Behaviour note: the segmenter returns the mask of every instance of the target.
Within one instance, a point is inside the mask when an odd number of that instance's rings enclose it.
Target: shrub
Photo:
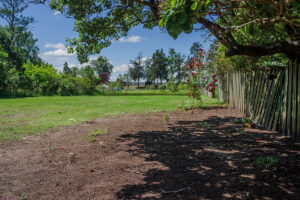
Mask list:
[[[16,69],[15,68],[11,68],[13,69],[8,70],[6,76],[7,74],[5,81],[4,79],[5,86],[6,84],[5,92],[7,96],[16,96],[17,94],[17,90],[19,86],[19,80],[20,78],[18,73]]]
[[[111,81],[108,85],[108,87],[110,90],[121,89],[121,88],[118,82],[114,81],[112,83]]]
[[[188,85],[187,87],[186,83],[182,82],[180,83],[179,83],[177,87],[179,91],[180,90],[188,90]]]
[[[78,94],[81,95],[91,95],[95,93],[96,89],[96,81],[92,80],[87,77],[84,77],[79,79],[79,87]]]
[[[169,91],[176,92],[178,89],[177,84],[173,82],[169,81],[168,83],[167,81],[166,88],[166,89],[171,90]]]
[[[62,96],[65,96],[78,95],[78,87],[79,83],[78,78],[74,77],[70,75],[63,75],[62,79],[60,81],[60,85],[58,90],[58,94]]]
[[[155,90],[156,89],[154,85],[150,84],[152,85],[147,85],[146,88],[150,90]]]
[[[201,47],[200,50],[195,57],[193,57],[187,62],[189,62],[187,67],[186,68],[187,80],[187,84],[189,91],[188,96],[189,96],[198,100],[201,100],[202,90],[204,88],[210,92],[214,94],[216,85],[218,81],[216,77],[217,75],[210,72],[206,70],[206,67],[210,65],[214,62],[215,58],[214,60],[215,53],[211,52],[213,51],[205,52]]]
[[[153,85],[151,85],[150,84],[149,89],[154,90],[157,88]]]
[[[27,84],[28,82],[27,88],[37,94],[48,95],[53,95],[57,93],[57,90],[59,86],[59,76],[56,71],[52,66],[48,64],[42,63],[39,65],[35,65],[29,62],[23,65],[24,71],[25,79],[27,79]]]
[[[160,90],[165,90],[166,88],[167,87],[163,84],[161,85],[159,85],[158,88]]]

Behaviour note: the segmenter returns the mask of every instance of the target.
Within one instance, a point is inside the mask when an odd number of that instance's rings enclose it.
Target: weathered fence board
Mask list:
[[[282,112],[281,123],[280,127],[281,125],[281,130],[280,130],[283,135],[287,135],[286,131],[287,117],[287,107],[286,109],[287,101],[288,85],[288,81],[284,81],[283,94],[283,99]],[[288,68],[286,68],[285,70],[284,77],[285,75],[285,80],[288,80]],[[286,106],[283,106],[284,105]]]
[[[298,73],[297,82],[296,86],[297,84],[297,90],[298,94],[297,95],[297,137],[299,142],[300,138],[300,70],[298,67]],[[296,59],[296,63],[300,62],[299,61],[299,59]]]
[[[288,64],[287,68],[276,68],[268,70],[256,70],[248,72],[239,71],[235,72],[228,72],[225,77],[226,81],[221,82],[225,87],[219,87],[219,99],[228,103],[249,117],[255,122],[269,129],[281,131],[282,135],[290,136],[294,141],[300,141],[300,72],[299,59],[296,59],[296,62]],[[226,88],[226,92],[222,90]]]
[[[288,80],[287,78],[288,86],[287,103],[287,121],[286,123],[287,127],[286,132],[288,136],[291,136],[291,109],[292,87],[291,88],[292,82],[292,69],[289,65],[288,68]]]

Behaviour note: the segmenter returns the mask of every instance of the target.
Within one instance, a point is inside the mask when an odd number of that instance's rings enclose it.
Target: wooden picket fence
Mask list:
[[[223,101],[242,112],[248,117],[249,117],[256,123],[270,130],[276,130],[282,133],[282,135],[289,136],[295,141],[300,141],[300,77],[299,58],[295,63],[291,63],[286,67],[281,68],[279,67],[273,67],[267,70],[258,69],[248,72],[237,71],[235,72],[228,72],[225,79],[218,91],[218,96],[219,100]]]

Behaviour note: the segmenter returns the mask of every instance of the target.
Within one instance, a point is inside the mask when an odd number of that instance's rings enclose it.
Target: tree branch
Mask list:
[[[283,53],[287,55],[289,57],[294,57],[298,55],[300,55],[300,40],[296,41],[280,41],[272,43],[262,46],[252,46],[238,45],[237,48],[228,48],[226,55],[228,57],[235,55],[245,55],[257,57],[271,55],[278,53]]]

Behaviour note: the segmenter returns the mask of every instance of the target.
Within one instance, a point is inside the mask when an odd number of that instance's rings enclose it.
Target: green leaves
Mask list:
[[[177,20],[179,24],[184,24],[187,19],[187,16],[185,12],[182,12],[178,15]]]
[[[193,30],[193,24],[191,22],[187,22],[189,23],[184,24],[183,28],[184,32],[188,34],[192,32]]]
[[[191,10],[195,11],[197,9],[198,3],[197,1],[193,3],[191,7]]]
[[[277,32],[282,33],[286,32],[285,31],[285,25],[281,22],[282,23],[274,24],[274,28]]]
[[[201,15],[197,9],[198,9],[200,3],[196,0],[189,0],[185,1],[181,0],[171,0],[168,8],[164,13],[161,20],[159,22],[159,26],[164,27],[165,27],[170,35],[175,39],[183,32],[187,33],[187,34],[192,32],[193,30],[193,24],[197,23],[198,19]],[[203,2],[207,4],[207,1]]]

